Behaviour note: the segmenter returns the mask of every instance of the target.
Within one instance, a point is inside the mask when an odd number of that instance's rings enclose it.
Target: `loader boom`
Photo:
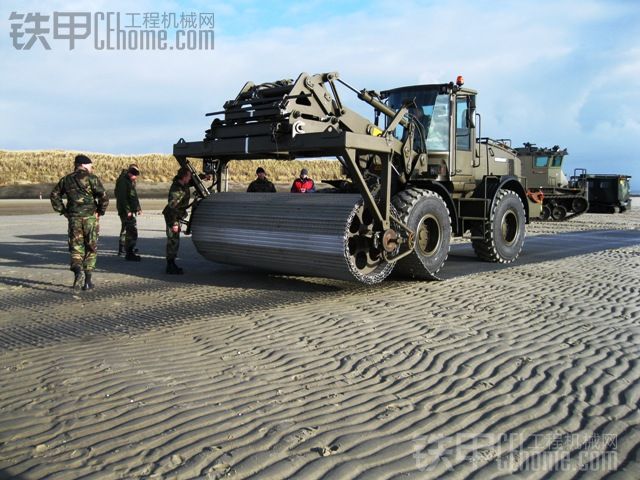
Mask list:
[[[334,156],[341,161],[365,202],[382,229],[388,229],[390,222],[390,204],[392,171],[402,172],[414,152],[403,142],[397,139],[389,129],[384,132],[366,118],[344,106],[338,97],[335,82],[338,78],[338,73],[311,75],[302,73],[295,82],[286,80],[264,85],[246,84],[234,100],[225,103],[224,110],[209,115],[224,115],[223,119],[214,119],[203,141],[193,142],[180,141],[174,145],[174,154],[182,166],[188,158],[217,159],[221,168],[230,160],[271,158],[291,160],[297,158]],[[359,162],[368,155],[378,155],[383,165],[380,181],[381,197],[377,200],[366,181]],[[404,118],[407,109],[392,110],[377,99],[374,92],[361,91],[360,97],[389,117],[391,122],[404,124],[408,129],[411,125]],[[198,195],[207,196],[203,189]]]

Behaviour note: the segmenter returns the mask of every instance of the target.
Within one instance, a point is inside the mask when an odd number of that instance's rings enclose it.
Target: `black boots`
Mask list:
[[[92,282],[92,272],[88,271],[85,271],[84,274],[85,279],[84,281],[84,285],[82,286],[82,290],[86,291],[87,290],[91,290],[95,287],[94,286]]]
[[[92,282],[92,271],[84,271],[84,282],[82,285],[82,268],[79,266],[73,266],[71,269],[74,274],[74,278],[73,289],[78,291],[81,287],[82,291],[91,290],[95,287]]]
[[[74,278],[73,287],[74,290],[79,290],[81,285],[82,274],[82,270],[80,266],[75,266],[71,268],[71,269],[74,274]]]
[[[124,255],[125,251],[124,243],[119,243],[118,254],[118,256]]]
[[[137,262],[141,261],[141,257],[135,253],[138,250],[130,249],[131,250],[127,251],[125,258],[125,260],[130,261],[137,261]]]
[[[74,274],[74,278],[73,289],[78,291],[81,287],[82,291],[91,290],[95,287],[92,282],[92,271],[84,271],[84,282],[82,285],[82,270],[80,266],[73,266],[72,270]]]
[[[178,274],[180,275],[184,273],[183,269],[177,266],[174,259],[169,260],[168,258],[167,261],[166,274]]]

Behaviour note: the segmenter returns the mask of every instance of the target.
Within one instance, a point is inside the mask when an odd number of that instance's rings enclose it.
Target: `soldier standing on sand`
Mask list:
[[[118,255],[126,252],[125,259],[129,261],[140,261],[141,257],[136,254],[136,244],[138,236],[136,215],[142,215],[142,212],[139,201],[136,188],[136,179],[141,174],[136,164],[131,164],[127,169],[122,171],[115,184],[115,193],[117,205],[117,209],[121,222],[121,226]]]
[[[180,220],[186,218],[190,199],[190,186],[192,178],[192,172],[186,167],[181,167],[174,178],[168,194],[168,203],[162,212],[165,218],[167,239],[166,252],[167,265],[166,270],[166,274],[184,274],[183,269],[177,266],[175,262],[178,253],[180,240]]]
[[[247,192],[267,192],[272,193],[277,191],[273,183],[266,178],[266,173],[263,167],[258,167],[256,171],[257,178],[253,181],[252,181],[248,187]]]
[[[73,288],[77,290],[80,286],[82,273],[84,269],[84,283],[81,289],[86,290],[93,289],[92,273],[95,268],[97,257],[97,246],[99,230],[99,217],[105,214],[109,201],[104,188],[99,178],[92,173],[92,160],[84,155],[77,155],[74,162],[75,170],[61,179],[51,193],[50,198],[54,210],[67,218],[68,222],[69,249],[71,258],[70,269],[74,274]],[[66,206],[62,199],[65,195],[67,200]]]

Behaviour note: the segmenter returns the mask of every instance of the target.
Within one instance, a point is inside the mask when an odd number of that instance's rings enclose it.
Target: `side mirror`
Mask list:
[[[467,128],[475,128],[475,108],[471,108],[466,110],[466,124]]]
[[[468,128],[475,128],[476,106],[476,99],[475,95],[473,95],[469,97],[469,107],[467,110],[467,124]]]

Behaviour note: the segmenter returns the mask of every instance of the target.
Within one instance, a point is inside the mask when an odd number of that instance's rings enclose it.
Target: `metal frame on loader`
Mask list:
[[[195,171],[189,158],[203,159],[204,170],[216,174],[215,189],[219,193],[228,191],[228,162],[233,160],[335,157],[341,162],[349,180],[328,182],[340,186],[339,192],[357,193],[361,198],[358,214],[348,214],[344,255],[355,279],[367,283],[380,282],[396,264],[400,272],[415,278],[434,279],[448,256],[451,233],[460,237],[469,229],[476,254],[486,260],[507,263],[517,259],[524,241],[524,224],[529,222],[529,205],[521,178],[516,152],[505,145],[476,135],[481,117],[475,111],[475,91],[461,87],[463,82],[400,88],[379,94],[373,91],[357,90],[346,83],[335,72],[313,75],[303,73],[296,79],[258,85],[248,82],[234,99],[226,102],[223,110],[208,115],[216,116],[202,141],[188,142],[181,138],[174,146],[173,153],[179,163]],[[429,150],[430,130],[411,112],[422,103],[420,92],[432,92],[431,97],[437,98],[448,121],[447,145],[437,150]],[[359,99],[374,107],[376,119],[372,122],[345,106],[338,93],[338,82],[355,92]],[[247,260],[234,261],[233,254],[210,253],[225,248],[219,242],[214,250],[201,246],[209,241],[193,239],[196,245],[205,256],[217,261],[246,264]],[[216,216],[200,215],[201,205],[195,204],[189,226],[197,230],[198,223],[217,224]],[[196,196],[213,205],[218,197],[194,175]],[[372,262],[389,264],[383,273],[371,267]],[[460,138],[461,132],[468,137],[468,146]],[[308,200],[286,199],[300,205]],[[282,206],[274,204],[274,212],[283,211]],[[299,270],[275,267],[284,272]],[[227,227],[221,219],[220,229]],[[331,270],[322,275],[333,276]]]

